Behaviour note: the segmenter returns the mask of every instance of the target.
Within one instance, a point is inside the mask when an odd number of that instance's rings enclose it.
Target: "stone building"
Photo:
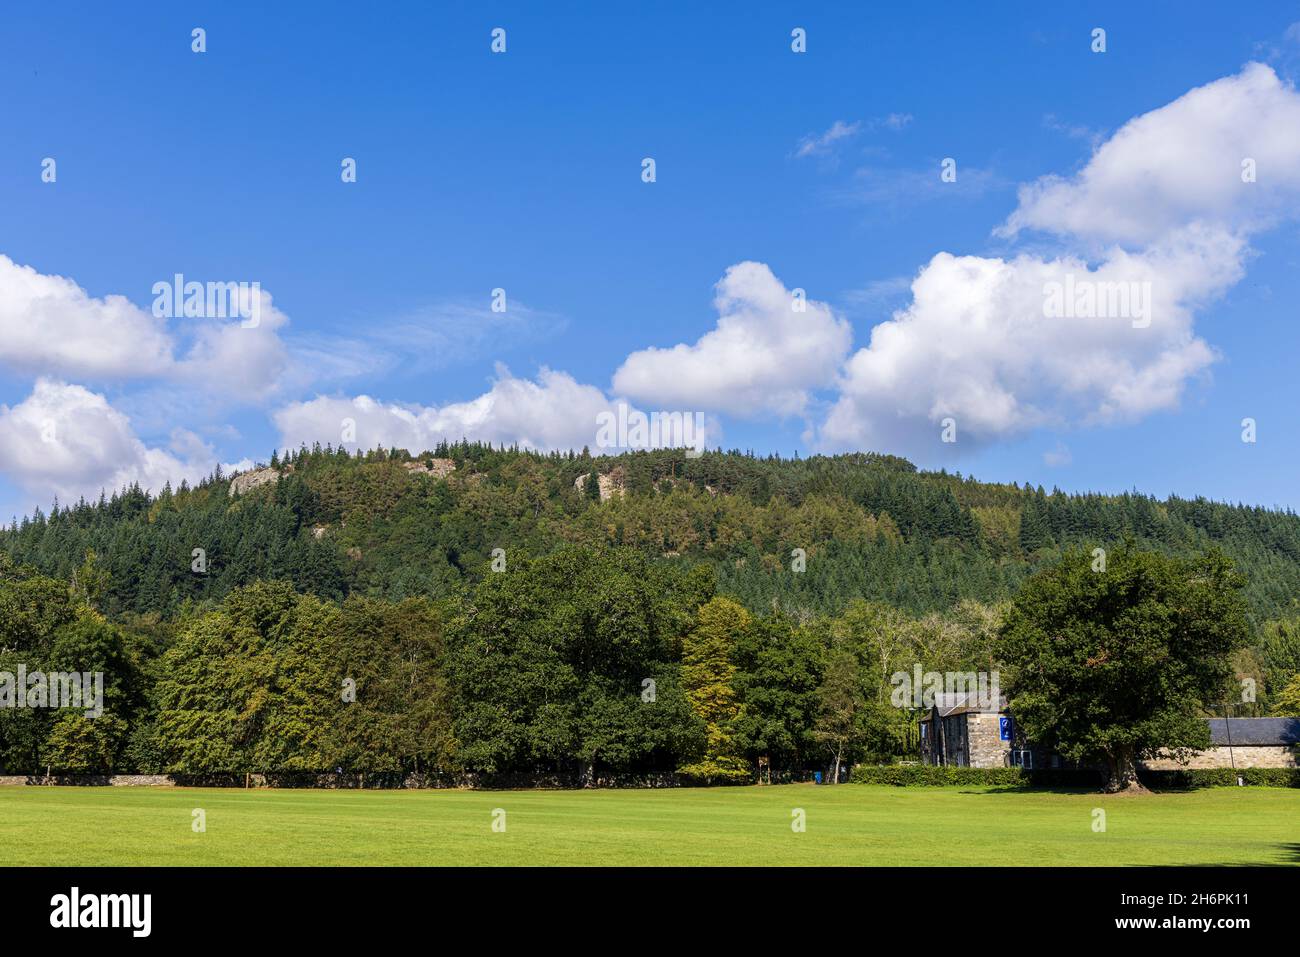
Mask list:
[[[1142,762],[1142,766],[1151,770],[1168,770],[1218,768],[1291,768],[1300,766],[1300,718],[1290,717],[1207,719],[1211,733],[1212,745],[1207,751],[1194,753],[1185,765],[1168,756],[1162,756]]]
[[[1003,767],[1011,763],[1010,754],[1013,742],[1013,724],[1007,711],[1005,698],[1000,698],[996,704],[991,701],[980,701],[977,694],[936,694],[933,706],[920,720],[920,750],[923,763],[977,767]]]
[[[1003,698],[997,708],[980,705],[973,695],[936,695],[935,704],[920,720],[920,754],[922,763],[977,767],[1023,766],[1029,768],[1063,768],[1071,763],[1023,739]],[[1213,744],[1208,750],[1193,754],[1185,764],[1165,755],[1138,763],[1147,770],[1266,767],[1279,768],[1300,767],[1300,718],[1277,717],[1273,718],[1207,718]]]

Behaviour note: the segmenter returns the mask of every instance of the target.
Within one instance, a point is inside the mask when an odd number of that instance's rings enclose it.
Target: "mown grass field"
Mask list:
[[[6,865],[979,865],[1300,864],[1300,789],[1228,788],[1135,797],[1106,797],[1093,793],[1023,792],[958,787],[907,789],[864,785],[763,787],[643,791],[368,791],[0,787],[0,852]],[[806,813],[806,832],[796,834],[790,825],[795,807]],[[495,808],[505,810],[506,832],[494,834],[491,825]],[[206,813],[206,833],[192,831],[192,810]],[[1095,807],[1106,811],[1105,833],[1093,831]]]

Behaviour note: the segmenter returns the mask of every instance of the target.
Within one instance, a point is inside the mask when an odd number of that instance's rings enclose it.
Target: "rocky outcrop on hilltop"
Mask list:
[[[455,460],[444,458],[431,458],[426,460],[418,460],[405,463],[402,466],[412,474],[425,474],[437,479],[444,478],[456,470]]]
[[[597,474],[597,480],[599,487],[600,501],[605,502],[616,495],[621,497],[626,494],[624,470],[620,468],[616,468],[607,474]],[[579,492],[585,492],[586,483],[591,473],[584,473],[575,479],[574,486]]]
[[[281,472],[271,467],[262,467],[236,474],[231,480],[228,493],[232,497],[243,494],[252,489],[260,486],[277,482],[281,476]]]

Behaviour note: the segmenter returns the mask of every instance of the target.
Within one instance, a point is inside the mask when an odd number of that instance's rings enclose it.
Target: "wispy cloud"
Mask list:
[[[849,205],[874,205],[899,206],[951,197],[977,198],[995,190],[1009,188],[1011,184],[989,169],[958,164],[956,180],[947,183],[941,177],[941,162],[937,159],[932,165],[916,168],[885,168],[870,166],[857,169],[848,184],[832,193],[837,200]]]
[[[914,117],[909,113],[890,113],[885,116],[868,121],[868,128],[872,130],[884,128],[893,131],[900,131],[912,123]]]
[[[1053,449],[1044,452],[1042,457],[1045,465],[1052,468],[1065,467],[1073,463],[1072,454],[1069,448],[1063,443],[1058,441]]]
[[[795,158],[819,157],[824,158],[833,157],[838,144],[854,137],[863,132],[873,132],[879,130],[900,131],[909,125],[914,118],[910,113],[893,112],[883,116],[848,123],[842,120],[836,120],[827,130],[820,134],[808,134],[800,140],[794,154]]]
[[[494,312],[488,302],[462,298],[444,301],[378,322],[357,321],[355,331],[339,324],[331,331],[295,336],[291,341],[297,362],[291,375],[298,387],[336,385],[354,379],[384,375],[399,368],[405,376],[436,371],[550,338],[566,329],[568,319],[555,313],[537,309],[509,298],[504,312]]]
[[[819,135],[808,135],[802,138],[795,152],[795,158],[803,158],[813,156],[828,156],[837,142],[854,136],[861,130],[861,123],[855,122],[850,124],[837,119],[829,129]]]
[[[1043,116],[1043,124],[1044,128],[1060,133],[1069,138],[1087,142],[1094,151],[1107,137],[1108,131],[1101,129],[1094,129],[1082,124],[1076,124],[1061,120],[1054,114],[1050,113]]]
[[[873,280],[860,287],[848,291],[840,297],[846,308],[855,311],[879,311],[903,304],[910,292],[913,275],[899,275],[889,278]]]

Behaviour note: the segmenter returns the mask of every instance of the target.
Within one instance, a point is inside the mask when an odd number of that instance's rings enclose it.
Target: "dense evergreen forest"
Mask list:
[[[989,643],[1021,582],[1067,553],[1131,546],[1187,559],[1221,550],[1244,576],[1253,642],[1235,661],[1237,675],[1257,681],[1259,714],[1300,667],[1300,517],[1291,512],[1139,494],[1078,496],[919,470],[901,458],[870,454],[788,459],[732,453],[539,454],[461,442],[415,456],[401,450],[304,449],[234,479],[220,475],[151,496],[138,488],[37,513],[0,530],[0,671],[90,667],[108,674],[106,714],[95,720],[63,712],[0,709],[0,772],[137,770],[185,773],[315,771],[640,774],[672,770],[699,780],[745,779],[762,767],[779,776],[838,760],[885,759],[910,749],[914,716],[889,705],[889,674],[919,664],[936,670],[996,668]]]
[[[632,548],[655,561],[712,565],[722,590],[759,614],[777,607],[791,614],[837,614],[855,597],[881,601],[914,614],[946,610],[965,598],[991,603],[1009,597],[1037,566],[1055,561],[1063,547],[1103,547],[1129,537],[1144,547],[1185,556],[1217,544],[1248,579],[1247,597],[1257,623],[1294,613],[1300,594],[1300,517],[1289,511],[1140,495],[1069,495],[1026,486],[989,484],[942,472],[926,474],[899,457],[863,454],[792,460],[710,452],[693,459],[672,450],[596,458],[576,453],[544,455],[463,444],[441,447],[420,460],[398,450],[351,455],[342,450],[305,449],[273,465],[281,479],[232,498],[229,479],[217,474],[193,488],[165,489],[156,497],[132,487],[95,503],[61,504],[0,530],[0,550],[49,576],[70,579],[90,551],[107,577],[104,612],[174,616],[183,608],[219,600],[233,588],[262,578],[291,581],[299,591],[335,600],[354,594],[390,600],[419,596],[440,598],[487,573],[495,547],[511,559],[547,554],[566,544]],[[441,480],[411,467],[430,459],[453,461],[456,469]],[[612,493],[603,501],[578,478],[596,471]],[[806,552],[805,572],[791,575],[793,549]],[[204,573],[192,571],[196,547],[204,550]]]

